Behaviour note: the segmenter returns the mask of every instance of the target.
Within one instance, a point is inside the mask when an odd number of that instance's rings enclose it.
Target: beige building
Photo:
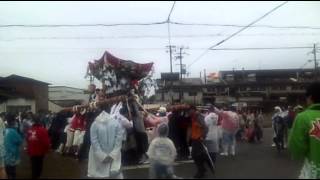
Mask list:
[[[75,105],[79,105],[83,103],[87,103],[89,100],[89,96],[84,89],[75,88],[71,87],[63,86],[50,86],[49,89],[49,110],[53,112],[58,112],[64,108],[65,107],[71,107]]]

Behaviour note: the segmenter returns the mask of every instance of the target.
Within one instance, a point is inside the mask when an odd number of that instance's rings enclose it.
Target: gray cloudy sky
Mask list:
[[[161,72],[166,72],[170,70],[168,53],[164,47],[168,45],[167,30],[167,25],[155,25],[153,26],[128,26],[106,27],[80,27],[38,28],[4,27],[0,28],[0,76],[15,74],[31,77],[57,85],[64,85],[83,88],[87,87],[89,81],[84,79],[87,63],[102,56],[106,49],[119,58],[132,60],[142,63],[155,62],[155,77],[159,77]],[[109,23],[143,23],[164,21],[167,17],[173,2],[0,2],[0,24],[80,24]],[[192,77],[199,76],[199,72],[205,68],[209,72],[215,72],[220,70],[241,69],[300,68],[312,56],[307,54],[311,49],[297,49],[293,50],[235,51],[210,51],[188,69]],[[276,1],[260,2],[186,2],[178,1],[171,17],[172,21],[191,23],[234,24],[247,25],[281,3]],[[223,44],[218,48],[247,47],[272,47],[295,46],[309,46],[320,41],[320,30],[302,29],[287,29],[249,28]],[[235,27],[216,27],[171,25],[172,39],[172,44],[188,46],[187,55],[184,59],[184,63],[188,65],[192,62],[207,48],[240,29]],[[311,26],[320,27],[320,2],[290,2],[256,24],[259,25],[292,26]],[[138,36],[135,38],[124,38],[123,36]],[[179,71],[178,66],[174,66],[174,70]],[[220,36],[211,36],[219,32]],[[91,38],[105,37],[99,40]],[[313,67],[311,63],[305,67]],[[74,39],[79,38],[87,37],[87,39]]]

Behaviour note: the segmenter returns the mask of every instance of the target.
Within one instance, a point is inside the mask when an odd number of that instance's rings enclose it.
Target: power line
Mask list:
[[[209,50],[214,48],[224,43],[225,42],[238,34],[248,28],[252,25],[256,23],[264,18],[273,12],[287,3],[289,2],[287,1],[283,3],[274,8],[259,18],[254,21],[250,23],[246,26],[237,31],[225,39],[210,47],[206,50],[197,58],[187,67],[189,68],[191,66],[206,54]]]
[[[167,19],[167,23],[170,23],[171,22],[170,17],[171,19],[171,15],[175,6],[176,2],[177,1],[174,1],[169,14]]]
[[[68,27],[104,27],[123,26],[145,26],[160,25],[168,23],[166,21],[162,21],[163,22],[140,23],[122,23],[104,24],[105,23],[97,24],[12,24],[0,25],[0,28],[11,28],[15,27],[26,28],[49,28]]]
[[[167,35],[168,39],[168,46],[167,46],[169,49],[169,54],[170,58],[169,56],[170,64],[170,70],[171,74],[173,72],[172,61],[172,55],[173,49],[171,48],[175,47],[171,45],[171,35],[170,22],[169,24],[171,16],[171,15],[175,6],[176,1],[174,1],[174,2],[169,13],[168,17],[166,23],[167,21],[168,36]]]
[[[200,26],[217,27],[230,27],[239,28],[246,27],[245,25],[231,24],[219,24],[201,23],[191,23],[175,22],[171,21],[170,23],[175,25],[188,26]],[[310,26],[282,26],[264,25],[253,25],[249,27],[256,28],[263,28],[280,29],[304,29],[319,30],[320,28],[320,27]]]
[[[67,28],[86,27],[105,27],[126,26],[147,26],[162,25],[168,23],[173,25],[186,26],[198,26],[219,27],[224,27],[239,28],[246,27],[246,25],[232,24],[221,24],[199,23],[190,23],[171,21],[170,19],[169,23],[166,19],[166,21],[157,22],[143,23],[113,23],[107,24],[109,23],[89,24],[4,24],[0,25],[0,28],[58,28],[63,27]],[[312,26],[285,26],[263,25],[254,25],[250,27],[253,28],[260,28],[281,29],[303,29],[316,30],[320,30],[320,27]]]
[[[123,36],[76,36],[72,37],[62,36],[56,36],[36,37],[24,37],[4,38],[0,38],[0,41],[7,41],[26,40],[87,40],[92,39],[97,40],[102,39],[100,40],[107,39],[139,39],[156,38],[163,39],[169,37],[166,35],[125,35]],[[257,36],[278,36],[276,37],[283,36],[320,36],[320,33],[268,33],[256,33],[254,34],[239,34],[238,36],[256,37]],[[198,34],[174,35],[170,35],[170,40],[172,37],[177,38],[200,38],[215,37],[230,36],[230,34],[224,34],[219,33],[215,34]]]
[[[276,50],[291,49],[309,49],[314,47],[300,46],[302,47],[263,47],[259,48],[261,47],[255,48],[219,48],[211,49],[209,50],[218,51],[235,51],[250,50]]]
[[[51,47],[42,48],[34,47],[36,48],[26,47],[11,47],[13,48],[7,47],[1,47],[0,50],[12,49],[15,50],[23,50],[34,49],[41,50],[45,49],[60,50],[99,50],[112,49],[131,50],[163,50],[167,48],[163,47],[100,47],[90,48],[82,47],[84,48],[78,47],[71,47],[61,48],[55,47],[49,48]],[[270,47],[248,48],[228,48],[210,49],[213,50],[217,50],[226,51],[231,50],[229,51],[254,50],[273,50],[300,49],[310,49],[314,47],[308,46],[296,46],[294,47]],[[188,50],[204,50],[207,48],[189,48],[188,46]]]

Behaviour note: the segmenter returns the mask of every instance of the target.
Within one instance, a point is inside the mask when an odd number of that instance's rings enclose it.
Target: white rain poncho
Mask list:
[[[121,125],[122,129],[124,133],[123,134],[123,139],[125,142],[127,134],[127,130],[134,128],[133,127],[133,122],[128,120],[127,118],[120,113],[121,107],[122,109],[122,103],[121,101],[118,105],[116,104],[112,106],[110,113],[112,117],[118,121]]]
[[[165,136],[162,135],[162,136],[155,138],[151,143],[148,150],[147,154],[152,162],[156,162],[161,164],[164,165],[172,165],[175,159],[177,154],[176,149],[173,143],[170,139]],[[160,135],[162,130],[164,131],[168,131],[168,128],[169,127],[163,127],[168,125],[164,124],[162,124],[163,126],[160,125],[158,130]],[[167,129],[163,129],[163,128],[167,128]],[[167,133],[169,132],[164,132]]]
[[[112,116],[104,111],[103,110],[95,120],[92,125],[90,130],[91,140],[91,145],[89,153],[88,170],[88,177],[99,178],[110,178],[108,177],[117,178],[122,178],[121,169],[121,152],[123,136],[123,129],[120,123]],[[110,157],[111,161],[105,161]]]
[[[218,115],[215,113],[211,112],[205,117],[205,121],[206,125],[208,128],[208,132],[205,143],[207,147],[209,152],[219,152],[219,134],[218,119]]]

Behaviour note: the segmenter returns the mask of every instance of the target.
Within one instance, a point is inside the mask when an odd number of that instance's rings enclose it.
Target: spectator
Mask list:
[[[148,150],[147,154],[149,157],[151,165],[150,168],[150,178],[155,179],[163,179],[161,178],[167,179],[172,178],[174,177],[173,168],[173,163],[175,159],[177,154],[176,149],[172,141],[167,137],[169,129],[167,124],[163,123],[158,127],[158,131],[159,137],[155,138],[151,143]]]
[[[274,142],[276,146],[278,151],[283,150],[284,148],[284,144],[285,126],[285,122],[281,108],[277,106],[276,108],[275,106],[275,113],[272,118],[273,126],[275,135],[273,139]]]
[[[33,116],[34,116],[32,112],[27,112],[25,119],[22,120],[22,132],[24,137],[28,136],[27,135],[28,130],[32,127],[33,123]]]
[[[305,111],[298,114],[295,120],[289,137],[289,141],[288,145],[292,155],[296,159],[304,159],[304,164],[300,176],[301,179],[319,179],[320,177],[320,130],[320,82],[311,84],[306,90],[307,104],[309,106]]]
[[[233,156],[235,156],[236,137],[235,137],[240,125],[239,118],[238,114],[233,111],[222,111],[215,108],[215,112],[220,116],[222,117],[222,122],[221,126],[223,133],[223,143],[222,141],[223,147],[223,152],[220,154],[223,156],[227,156],[230,154]]]
[[[263,137],[263,129],[264,117],[261,109],[258,113],[257,111],[257,116],[255,124],[256,137],[257,137],[258,142],[262,142],[261,141]]]
[[[32,171],[32,179],[39,179],[42,173],[44,157],[48,152],[50,148],[50,142],[48,132],[41,124],[40,120],[36,117],[34,120],[32,127],[28,130],[27,135],[27,145],[28,155],[30,156]]]
[[[10,114],[6,116],[6,119],[8,126],[5,131],[4,145],[5,147],[5,154],[4,159],[6,172],[8,177],[8,179],[15,179],[16,177],[16,167],[20,162],[20,148],[22,144],[23,140],[21,136],[18,132],[15,126],[16,126],[16,122],[14,116]]]
[[[205,121],[206,125],[208,128],[208,132],[207,136],[205,140],[205,144],[208,149],[210,157],[213,163],[215,164],[216,160],[217,153],[219,153],[219,129],[217,124],[218,122],[218,116],[215,112],[214,114],[214,107],[211,107],[209,111],[209,114],[205,117]]]
[[[6,177],[6,175],[4,163],[4,136],[5,126],[4,119],[5,115],[4,113],[0,113],[0,179],[5,179]]]

